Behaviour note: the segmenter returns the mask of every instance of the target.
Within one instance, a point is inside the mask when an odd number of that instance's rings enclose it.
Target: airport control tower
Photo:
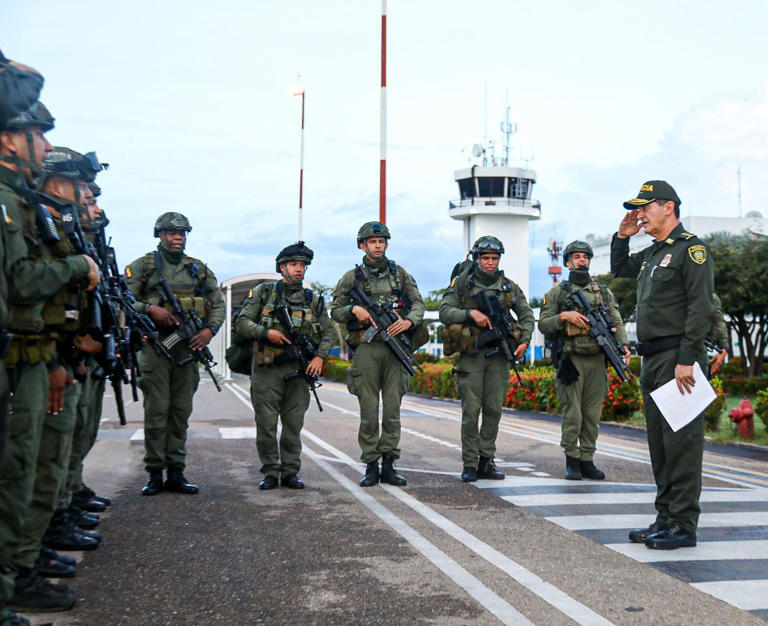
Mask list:
[[[510,138],[516,131],[516,126],[509,123],[509,109],[507,109],[507,121],[501,124],[505,138],[502,156],[496,157],[493,141],[485,145],[475,144],[472,154],[477,163],[468,168],[455,171],[455,179],[459,185],[460,199],[449,203],[449,214],[451,218],[463,221],[463,247],[465,256],[477,238],[484,235],[492,235],[502,240],[506,251],[501,260],[500,267],[529,297],[529,220],[540,219],[541,207],[539,202],[531,199],[536,176],[534,171],[525,167],[510,167]]]

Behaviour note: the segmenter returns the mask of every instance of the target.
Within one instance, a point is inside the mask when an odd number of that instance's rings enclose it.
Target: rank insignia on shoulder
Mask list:
[[[674,243],[674,240],[670,238],[667,238],[664,242],[670,245]]]
[[[692,238],[696,236],[696,235],[686,232],[684,232],[680,234],[680,237],[685,239],[687,240]]]
[[[691,260],[698,264],[704,264],[707,258],[705,246],[701,245],[693,245],[688,248],[688,253]]]
[[[126,278],[130,278],[132,277],[132,273],[131,272],[130,267],[126,266],[125,270],[125,274]]]

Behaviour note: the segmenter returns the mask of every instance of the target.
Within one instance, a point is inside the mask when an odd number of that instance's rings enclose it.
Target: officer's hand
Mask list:
[[[624,345],[624,364],[625,366],[629,366],[630,361],[631,357],[631,352],[628,345]]]
[[[580,328],[585,329],[588,327],[589,321],[587,317],[576,311],[563,311],[558,315],[558,320],[561,324],[568,322]]]
[[[64,400],[66,385],[70,384],[74,384],[74,380],[69,376],[67,370],[61,366],[57,369],[49,372],[49,390],[47,408],[47,412],[53,415],[57,415],[64,409]]]
[[[376,327],[376,325],[372,317],[368,311],[364,307],[357,305],[353,305],[351,309],[351,313],[355,316],[360,323],[367,323]]]
[[[528,348],[528,344],[526,343],[522,343],[520,344],[519,344],[514,353],[515,358],[519,360],[520,359],[524,358],[526,352]]]
[[[200,331],[194,336],[190,340],[189,345],[192,350],[200,350],[206,347],[212,338],[213,336],[213,331],[209,328],[205,328]]]
[[[470,309],[470,315],[475,324],[479,327],[486,327],[492,330],[492,324],[490,319],[485,314],[480,311],[476,309]]]
[[[180,325],[179,323],[170,311],[163,307],[155,305],[150,305],[148,312],[153,321],[158,325],[167,327]]]
[[[289,338],[280,331],[275,329],[270,329],[267,334],[267,339],[270,343],[277,344],[290,344],[291,342]]]
[[[103,348],[103,344],[94,339],[89,333],[84,335],[76,335],[74,342],[75,349],[76,348],[84,353],[93,354],[101,352]]]
[[[695,384],[693,373],[693,366],[677,364],[674,371],[676,382],[682,396],[686,393],[692,393],[692,390]]]
[[[721,351],[721,352],[713,356],[710,360],[710,370],[711,374],[717,373],[721,368],[725,360],[727,353],[726,349]]]
[[[395,336],[409,329],[413,324],[410,320],[402,319],[396,311],[395,313],[399,319],[388,327],[387,331],[391,336]]]
[[[89,266],[89,270],[87,276],[88,286],[86,287],[86,291],[90,291],[94,289],[101,279],[100,272],[98,267],[95,262],[90,256],[86,255],[80,255],[88,262]]]
[[[324,362],[323,358],[319,356],[315,356],[308,365],[306,369],[306,374],[312,377],[319,376]]]
[[[638,223],[638,218],[639,210],[634,209],[630,211],[627,211],[625,216],[620,223],[618,232],[618,236],[621,238],[631,237],[640,231],[641,227]]]

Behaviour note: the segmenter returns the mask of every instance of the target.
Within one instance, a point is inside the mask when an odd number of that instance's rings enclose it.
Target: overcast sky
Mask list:
[[[388,222],[393,236],[388,254],[414,274],[423,293],[445,286],[451,268],[461,255],[461,225],[447,216],[448,201],[458,196],[453,171],[466,166],[471,144],[483,141],[485,120],[484,89],[487,83],[489,138],[497,138],[507,98],[519,130],[514,155],[529,160],[539,179],[532,195],[542,203],[542,217],[531,230],[531,295],[542,296],[548,287],[546,245],[552,234],[565,241],[613,232],[622,216],[621,202],[635,195],[644,180],[662,178],[674,185],[683,202],[682,215],[737,216],[737,168],[741,166],[743,209],[768,213],[768,79],[766,75],[768,4],[759,0],[646,2],[586,1],[388,0],[389,137]],[[380,0],[180,1],[0,0],[0,46],[6,55],[37,67],[47,79],[42,98],[58,121],[49,139],[83,152],[93,150],[112,167],[98,179],[122,266],[154,247],[152,224],[161,212],[178,209],[193,221],[187,252],[208,262],[221,280],[248,272],[273,270],[275,252],[297,238],[300,99],[290,94],[299,72],[306,90],[304,237],[317,254],[306,278],[332,285],[359,257],[354,244],[358,226],[378,216]]]

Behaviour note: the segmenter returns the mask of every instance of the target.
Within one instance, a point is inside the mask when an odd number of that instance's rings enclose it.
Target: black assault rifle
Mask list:
[[[416,374],[416,370],[423,372],[421,367],[413,356],[413,347],[407,335],[403,333],[394,336],[387,333],[387,328],[392,324],[401,319],[389,303],[381,304],[373,301],[364,290],[357,279],[358,271],[367,281],[367,275],[363,267],[357,265],[355,271],[356,278],[353,286],[346,294],[354,300],[356,305],[361,306],[366,309],[373,319],[374,324],[369,327],[363,335],[363,341],[371,343],[378,334],[411,377]]]
[[[521,387],[525,387],[519,372],[515,352],[518,346],[513,337],[515,329],[509,316],[505,311],[497,295],[490,295],[484,289],[480,294],[480,311],[490,319],[492,328],[482,332],[478,338],[476,344],[478,349],[491,348],[484,353],[486,358],[499,354],[503,354],[513,369]]]
[[[296,370],[285,375],[284,380],[290,380],[301,377],[306,381],[316,401],[318,408],[322,413],[323,409],[317,394],[317,387],[323,386],[318,381],[318,377],[309,375],[306,370],[312,360],[316,355],[316,347],[312,339],[305,333],[300,332],[293,326],[291,313],[285,304],[275,309],[274,314],[279,323],[286,329],[285,333],[291,342],[275,360],[277,364],[297,359],[299,366]]]
[[[589,325],[588,332],[596,341],[605,354],[607,360],[616,372],[619,378],[623,382],[633,377],[632,371],[624,364],[624,350],[614,337],[610,329],[614,323],[605,304],[594,308],[584,293],[581,289],[569,290],[577,304],[585,313]]]
[[[156,287],[165,300],[170,303],[174,310],[174,316],[179,324],[176,330],[160,342],[170,351],[179,341],[188,341],[204,328],[203,322],[198,315],[196,309],[183,310],[179,302],[165,278],[160,278]],[[189,356],[177,362],[177,366],[182,366],[193,361],[201,363],[211,378],[218,392],[222,391],[220,384],[212,370],[216,363],[209,348],[206,346],[198,351],[189,347]]]

